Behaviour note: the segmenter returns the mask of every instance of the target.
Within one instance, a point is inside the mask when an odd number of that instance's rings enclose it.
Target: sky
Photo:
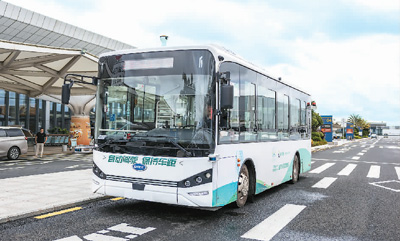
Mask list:
[[[337,121],[356,113],[368,121],[383,121],[392,126],[400,126],[400,0],[320,0],[316,1],[284,0],[275,1],[269,0],[252,1],[240,0],[206,0],[198,1],[176,0],[149,0],[143,1],[127,0],[6,0],[11,3],[45,15],[140,48],[157,47],[161,46],[159,35],[169,35],[168,46],[216,44],[222,45],[251,62],[263,68],[273,76],[280,77],[286,82],[296,85],[312,95],[317,104],[317,112],[321,115],[332,115]]]

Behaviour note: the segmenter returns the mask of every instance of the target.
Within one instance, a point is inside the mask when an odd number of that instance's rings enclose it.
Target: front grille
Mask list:
[[[146,179],[129,177],[117,176],[111,175],[107,175],[107,178],[105,179],[112,181],[124,182],[137,184],[148,185],[161,186],[172,187],[176,187],[178,186],[178,182],[170,181],[159,180],[151,179]]]

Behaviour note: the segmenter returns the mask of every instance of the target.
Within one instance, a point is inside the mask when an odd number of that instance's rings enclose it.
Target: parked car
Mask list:
[[[21,154],[26,154],[28,150],[28,144],[27,142],[28,138],[24,133],[23,129],[18,127],[0,127],[0,157],[2,157],[6,156],[8,159],[13,160],[18,159]],[[28,134],[29,130],[25,129],[28,136]]]
[[[371,140],[373,138],[377,139],[377,135],[375,134],[371,134]]]
[[[388,134],[386,132],[384,135],[384,138],[388,138]]]

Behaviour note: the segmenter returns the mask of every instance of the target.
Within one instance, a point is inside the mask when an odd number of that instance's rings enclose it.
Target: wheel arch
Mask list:
[[[247,167],[249,172],[250,178],[250,195],[255,195],[256,187],[256,170],[255,165],[252,159],[249,158],[245,160],[244,163]]]

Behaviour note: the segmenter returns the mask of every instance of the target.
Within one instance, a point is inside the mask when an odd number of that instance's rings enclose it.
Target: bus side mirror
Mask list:
[[[70,90],[72,86],[72,83],[68,84],[63,84],[62,87],[62,104],[69,104],[70,96]]]
[[[225,85],[225,84],[221,86],[221,104],[220,108],[223,109],[231,109],[233,108],[234,92],[234,86],[230,85]]]

